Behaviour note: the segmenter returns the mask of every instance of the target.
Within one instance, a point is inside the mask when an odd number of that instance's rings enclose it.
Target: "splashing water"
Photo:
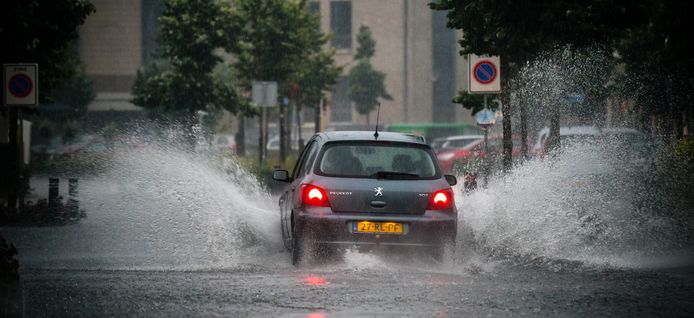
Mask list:
[[[665,193],[671,189],[690,196],[680,183],[667,188],[657,183],[650,183],[658,174],[668,180],[674,171],[653,168],[660,163],[656,157],[660,150],[654,147],[644,152],[629,140],[594,141],[562,147],[562,153],[558,157],[526,162],[507,175],[491,179],[488,186],[458,200],[463,234],[471,231],[473,238],[460,241],[458,246],[475,245],[483,255],[504,256],[533,262],[568,261],[588,265],[626,267],[675,266],[694,263],[694,220],[694,208],[688,203],[673,209],[668,198],[678,196]],[[567,47],[544,53],[537,59],[526,64],[511,84],[512,103],[525,106],[528,128],[531,133],[549,125],[548,119],[556,108],[561,114],[561,127],[580,125],[646,127],[633,110],[613,110],[610,115],[606,114],[605,101],[628,104],[634,100],[616,101],[621,97],[634,95],[634,85],[625,85],[618,81],[629,80],[618,71],[610,54],[598,47],[579,49]],[[519,133],[520,114],[516,110],[512,115],[514,134]]]
[[[181,269],[222,268],[250,263],[286,263],[279,232],[279,215],[276,208],[276,201],[252,175],[244,171],[233,159],[214,157],[182,150],[179,142],[166,139],[150,143],[144,147],[115,151],[112,158],[99,176],[83,177],[80,181],[81,208],[87,212],[87,218],[72,226],[26,229],[12,228],[3,229],[18,246],[23,265],[30,267],[74,268],[163,269]]]

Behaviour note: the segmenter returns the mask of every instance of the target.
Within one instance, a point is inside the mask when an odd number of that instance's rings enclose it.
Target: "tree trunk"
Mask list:
[[[521,152],[521,156],[522,160],[528,159],[528,143],[527,141],[528,139],[527,122],[526,101],[519,101],[520,122]]]
[[[553,153],[560,148],[560,123],[561,113],[560,106],[561,101],[557,101],[551,108],[550,121],[550,127],[548,139],[545,151],[545,153]]]
[[[302,131],[301,112],[301,108],[298,104],[297,106],[296,104],[297,127],[297,144],[298,142],[297,149],[299,150],[299,154],[302,150],[303,152],[303,146],[304,146],[303,142]]]
[[[245,154],[245,114],[244,112],[240,112],[240,116],[238,117],[239,125],[238,131],[236,135],[236,152],[238,156],[244,156]]]

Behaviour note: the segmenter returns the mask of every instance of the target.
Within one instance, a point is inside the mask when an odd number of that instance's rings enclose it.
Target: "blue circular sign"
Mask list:
[[[485,60],[479,62],[475,65],[473,69],[473,73],[475,80],[482,84],[488,84],[495,80],[497,75],[497,70],[495,65],[489,61]]]
[[[8,89],[10,93],[14,96],[18,98],[22,98],[27,96],[32,93],[33,87],[33,83],[30,77],[25,74],[19,74],[15,75],[11,77],[8,83]]]

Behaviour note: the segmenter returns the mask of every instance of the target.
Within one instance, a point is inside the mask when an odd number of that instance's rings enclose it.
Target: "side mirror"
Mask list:
[[[451,175],[444,175],[444,176],[446,180],[449,184],[449,185],[453,186],[457,184],[457,178],[455,176]]]
[[[273,173],[272,177],[273,179],[274,180],[282,182],[291,182],[291,179],[287,170],[274,170]]]

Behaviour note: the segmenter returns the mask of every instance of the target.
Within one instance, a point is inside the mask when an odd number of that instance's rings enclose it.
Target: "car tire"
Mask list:
[[[301,231],[297,230],[298,225],[293,227],[292,244],[292,264],[295,266],[299,266],[303,265],[310,256],[308,249],[307,241]]]

